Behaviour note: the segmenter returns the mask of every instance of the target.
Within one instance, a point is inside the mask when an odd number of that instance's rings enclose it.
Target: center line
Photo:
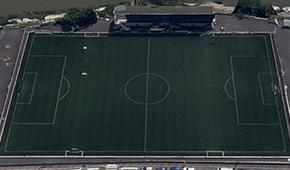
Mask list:
[[[148,104],[148,95],[149,91],[148,93],[149,81],[149,64],[150,48],[150,36],[148,39],[147,57],[147,68],[146,83],[146,94],[145,109],[145,125],[144,140],[144,151],[146,151],[146,147],[147,133],[147,118],[148,106],[147,108]]]

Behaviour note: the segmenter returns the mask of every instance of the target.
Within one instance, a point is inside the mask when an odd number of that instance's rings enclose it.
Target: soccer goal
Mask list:
[[[71,148],[70,150],[66,150],[65,152],[65,156],[83,156],[84,154],[84,152],[83,151],[78,149],[79,148]]]

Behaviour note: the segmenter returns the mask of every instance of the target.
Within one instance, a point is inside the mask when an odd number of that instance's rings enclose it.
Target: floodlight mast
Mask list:
[[[224,30],[224,27],[220,27],[220,31],[221,31],[219,35],[217,37],[213,42],[213,43],[210,44],[212,45],[216,45],[216,42],[218,39],[222,34]]]

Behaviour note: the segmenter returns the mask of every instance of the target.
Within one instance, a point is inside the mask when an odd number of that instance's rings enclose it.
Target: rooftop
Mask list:
[[[145,14],[163,15],[166,14],[177,15],[196,14],[214,14],[214,8],[211,6],[117,6],[116,8],[115,6],[114,14],[136,14],[140,15]]]

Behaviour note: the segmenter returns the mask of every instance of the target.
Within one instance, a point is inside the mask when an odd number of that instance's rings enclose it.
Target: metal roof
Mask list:
[[[114,14],[130,14],[147,15],[151,15],[149,14],[156,15],[178,15],[197,14],[214,14],[214,8],[211,6],[116,6],[114,10]]]

